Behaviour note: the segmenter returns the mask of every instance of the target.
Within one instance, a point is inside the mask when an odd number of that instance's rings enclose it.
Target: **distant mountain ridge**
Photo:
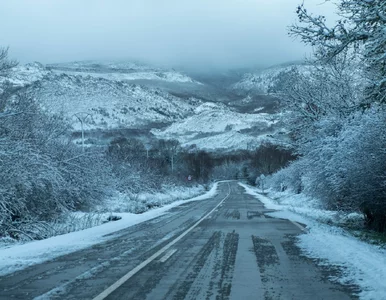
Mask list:
[[[147,65],[134,62],[119,62],[79,61],[81,62],[76,62],[52,64],[47,65],[46,68],[58,74],[78,75],[85,76],[99,77],[111,80],[127,81],[142,80],[148,80],[172,82],[187,83],[193,83],[200,84],[185,74],[172,70],[162,69],[158,67],[152,67]]]

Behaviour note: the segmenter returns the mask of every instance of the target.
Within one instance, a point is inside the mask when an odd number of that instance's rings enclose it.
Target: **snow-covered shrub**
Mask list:
[[[359,208],[364,212],[369,222],[383,232],[386,225],[386,192],[385,188],[386,178],[386,132],[385,128],[386,120],[386,111],[385,107],[376,106],[363,112],[365,113],[358,112],[349,120],[344,125],[342,130],[337,138],[338,141],[336,150],[331,159],[331,162],[325,166],[326,172],[331,175],[326,178],[332,191],[336,196],[336,200],[343,207],[358,209]]]
[[[309,174],[305,190],[315,195],[332,205],[345,209],[357,209],[365,203],[378,203],[384,195],[382,191],[382,185],[385,179],[386,162],[386,155],[385,150],[386,140],[384,127],[386,119],[385,109],[381,107],[376,107],[362,112],[357,112],[345,120],[340,131],[336,135],[328,136],[310,143],[308,151],[303,150],[310,163],[306,170]]]
[[[302,177],[304,172],[303,165],[303,160],[297,160],[289,165],[289,166],[280,170],[267,178],[267,186],[272,189],[279,192],[290,191],[297,194],[301,192],[303,188]]]
[[[49,221],[42,221],[37,218],[25,220],[8,224],[7,234],[2,241],[7,242],[6,239],[9,239],[8,243],[15,241],[27,241],[44,239],[55,236],[85,229],[100,225],[106,222],[113,220],[114,215],[108,214],[110,215],[95,213],[78,213],[71,212],[62,214],[56,218]]]
[[[110,177],[109,166],[100,151],[83,151],[71,141],[68,126],[60,116],[48,115],[41,111],[37,103],[24,92],[20,92],[7,99],[0,125],[0,235],[21,230],[24,224],[35,223],[39,221],[52,221],[65,211],[88,207],[101,199],[106,185],[111,185],[112,181]]]
[[[386,231],[386,156],[385,149],[386,141],[385,82],[386,78],[385,39],[385,19],[379,12],[384,10],[384,0],[362,1],[358,0],[336,1],[340,19],[332,26],[328,25],[324,16],[313,15],[301,5],[297,9],[299,23],[290,27],[290,33],[316,49],[315,56],[316,60],[314,69],[307,77],[293,70],[291,74],[284,74],[276,92],[282,97],[290,111],[288,123],[294,143],[300,156],[299,161],[303,164],[301,182],[305,193],[322,201],[324,205],[335,210],[362,211],[369,226],[380,231]],[[282,180],[279,172],[270,181]]]
[[[287,168],[281,170],[272,176],[268,181],[271,187],[280,192],[285,188],[297,192],[303,189],[304,193],[320,200],[327,207],[335,210],[356,211],[363,211],[369,225],[383,232],[386,224],[386,141],[386,111],[384,106],[374,106],[373,108],[354,113],[348,117],[340,120],[338,125],[334,118],[326,118],[314,124],[315,137],[309,137],[308,142],[299,147],[302,157]]]
[[[142,213],[151,209],[168,204],[174,201],[188,199],[203,193],[205,189],[204,186],[200,185],[187,187],[170,185],[163,185],[158,192],[143,192],[135,194],[130,192],[124,193],[117,192],[113,196],[108,198],[102,203],[96,206],[96,210],[102,213],[113,212],[128,212],[137,214]]]

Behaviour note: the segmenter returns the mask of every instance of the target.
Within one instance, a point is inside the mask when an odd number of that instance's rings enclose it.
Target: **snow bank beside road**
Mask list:
[[[172,208],[188,202],[208,199],[216,195],[218,183],[215,183],[210,191],[202,195],[186,200],[177,201],[159,208],[151,210],[139,215],[130,213],[113,213],[123,218],[119,221],[109,222],[102,225],[79,231],[57,236],[43,240],[30,242],[25,244],[12,246],[8,248],[0,249],[0,276],[8,274],[35,264],[41,263],[48,260],[100,243],[112,238],[114,236],[105,236],[107,235],[134,225],[157,217],[165,213]]]
[[[178,200],[189,199],[198,195],[205,193],[205,187],[202,185],[187,187],[175,186],[165,185],[167,186],[162,186],[158,193],[153,193],[143,192],[136,194],[121,193],[117,192],[111,197],[107,199],[100,205],[95,208],[97,212],[102,212],[124,213],[128,212],[133,213],[142,213],[149,210],[149,208],[154,208],[163,206]]]
[[[319,264],[329,263],[343,268],[343,277],[333,279],[343,284],[354,284],[360,287],[362,291],[359,293],[360,299],[386,299],[386,251],[376,246],[368,244],[348,234],[341,229],[336,227],[325,225],[315,224],[310,226],[310,230],[308,234],[299,236],[299,240],[298,245],[308,257],[322,260]]]
[[[296,206],[297,195],[293,195],[280,203],[273,200],[263,195],[259,194],[259,190],[243,184],[239,184],[246,189],[246,193],[254,196],[263,203],[269,209],[275,209],[279,211],[267,214],[279,218],[283,218],[302,223],[307,225],[308,230],[308,234],[303,234],[298,237],[298,245],[302,250],[303,254],[311,258],[316,259],[318,263],[324,265],[328,264],[337,266],[342,268],[343,274],[341,278],[331,278],[331,279],[347,285],[355,284],[361,288],[360,299],[368,300],[377,299],[386,299],[386,250],[374,245],[369,244],[359,240],[348,233],[341,228],[321,223],[317,220],[332,218],[335,217],[334,212],[321,210],[314,201],[308,204],[302,200],[303,196],[299,196],[298,206]]]
[[[267,209],[280,209],[283,207],[281,206],[276,204],[269,198],[261,194],[261,191],[256,188],[253,188],[245,184],[239,183],[239,185],[243,187],[246,191],[246,193],[251,195],[255,197],[264,204]]]

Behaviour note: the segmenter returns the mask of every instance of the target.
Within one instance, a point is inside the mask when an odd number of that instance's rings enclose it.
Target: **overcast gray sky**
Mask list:
[[[163,65],[203,68],[222,67],[228,68],[245,67],[256,65],[267,65],[304,58],[309,49],[300,43],[287,36],[287,27],[296,21],[295,7],[303,0],[0,0],[0,46],[9,46],[11,56],[23,63],[35,61],[46,63],[93,59],[110,60],[136,59]],[[319,5],[325,0],[304,0],[307,7],[320,14],[333,15],[332,5]]]

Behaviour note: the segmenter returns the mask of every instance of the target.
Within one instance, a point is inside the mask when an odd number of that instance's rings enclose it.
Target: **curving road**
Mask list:
[[[166,214],[157,218],[115,233],[111,240],[88,249],[76,252],[4,277],[0,277],[0,299],[135,299],[333,299],[357,299],[348,288],[329,282],[327,277],[339,275],[336,269],[327,266],[320,268],[312,261],[302,256],[295,244],[296,236],[304,233],[301,226],[286,220],[271,218],[265,215],[267,211],[262,203],[250,195],[245,194],[245,190],[235,182],[220,183],[218,195],[208,200],[187,203],[171,210]]]

